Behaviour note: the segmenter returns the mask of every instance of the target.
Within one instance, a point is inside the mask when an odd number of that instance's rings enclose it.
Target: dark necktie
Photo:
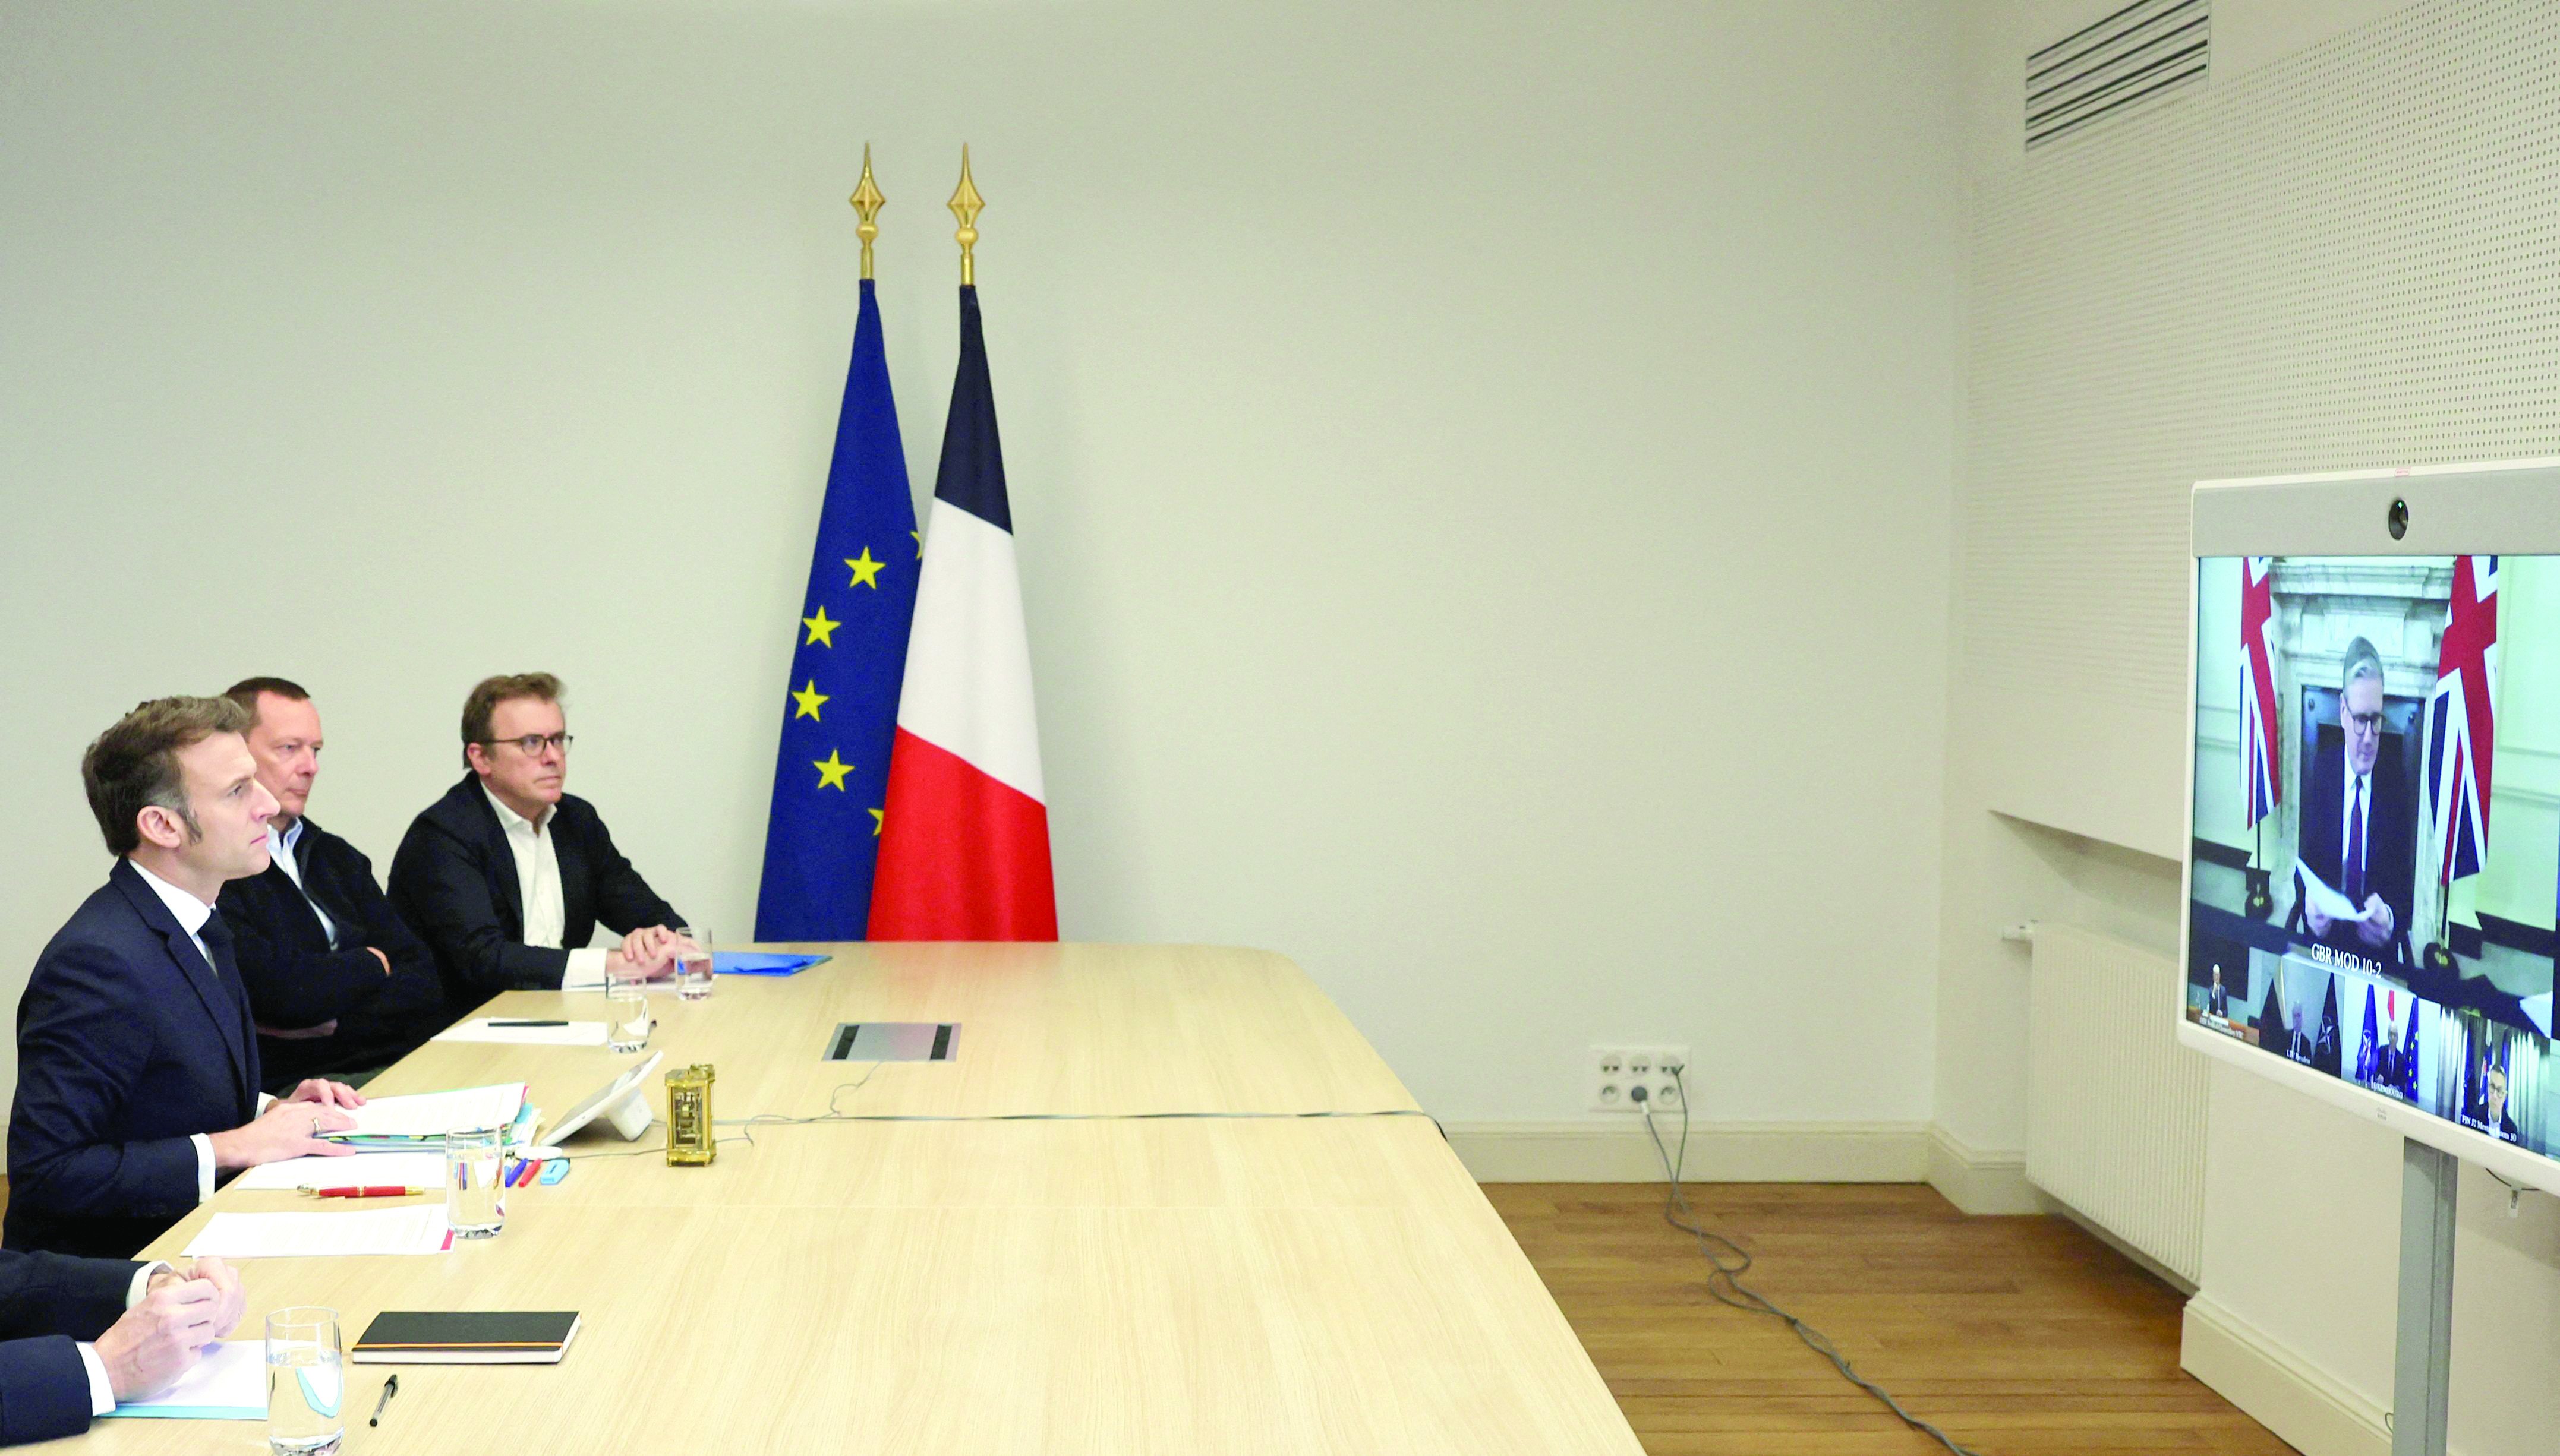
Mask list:
[[[234,949],[234,937],[219,910],[211,914],[199,932],[199,938],[203,943],[218,978],[229,984],[238,984],[238,972]]]
[[[2366,897],[2364,863],[2364,801],[2365,782],[2360,776],[2356,782],[2353,805],[2349,814],[2344,864],[2342,877],[2346,899],[2360,912]]]

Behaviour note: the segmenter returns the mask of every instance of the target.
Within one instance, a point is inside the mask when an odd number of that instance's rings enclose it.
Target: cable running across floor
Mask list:
[[[1933,1439],[1956,1456],[1984,1456],[1956,1442],[1938,1427],[1913,1415],[1882,1388],[1859,1374],[1827,1335],[1740,1281],[1753,1264],[1752,1255],[1729,1238],[1702,1228],[1684,1197],[1682,1177],[1689,1126],[1688,1096],[1681,1069],[1674,1068],[1671,1073],[1680,1092],[1681,1119],[1678,1157],[1664,1144],[1649,1101],[1639,1100],[1646,1128],[1666,1172],[1669,1189],[1663,1215],[1668,1224],[1694,1237],[1713,1270],[1706,1281],[1709,1294],[1722,1304],[1782,1321],[1806,1346],[1829,1361],[1841,1377],[1874,1398],[1909,1427]],[[1730,1259],[1716,1251],[1718,1245],[1730,1252]]]

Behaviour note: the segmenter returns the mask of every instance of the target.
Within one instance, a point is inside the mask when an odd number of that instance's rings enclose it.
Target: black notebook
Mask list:
[[[495,1363],[560,1363],[579,1327],[578,1313],[512,1311],[484,1312],[454,1311],[422,1312],[385,1311],[378,1315],[348,1353],[355,1363],[417,1364]]]

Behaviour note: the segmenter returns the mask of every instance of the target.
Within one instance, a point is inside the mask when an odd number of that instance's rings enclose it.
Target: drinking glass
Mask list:
[[[503,1178],[505,1150],[502,1129],[468,1129],[448,1132],[444,1138],[448,1224],[456,1238],[481,1238],[495,1236],[503,1227],[505,1216]]]
[[[273,1456],[316,1456],[337,1451],[343,1435],[344,1363],[335,1309],[305,1306],[279,1309],[266,1316],[264,1341],[268,1409],[268,1442]]]
[[[645,981],[614,976],[607,983],[607,1046],[614,1053],[634,1053],[646,1048],[652,1028]]]
[[[679,949],[675,974],[680,997],[687,1001],[698,1001],[710,998],[714,985],[713,936],[709,928],[677,927],[675,934],[692,945],[692,949]]]

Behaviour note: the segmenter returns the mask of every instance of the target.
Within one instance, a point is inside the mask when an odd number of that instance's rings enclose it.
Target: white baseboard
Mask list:
[[[2306,1456],[2389,1456],[2392,1444],[2382,1408],[2325,1374],[2205,1295],[2188,1300],[2182,1319],[2180,1366]]]
[[[1915,1123],[1700,1123],[1691,1126],[1682,1177],[1699,1182],[1918,1182],[1928,1170],[1926,1127]],[[1452,1147],[1478,1182],[1664,1182],[1661,1158],[1640,1119],[1444,1123]],[[1667,1144],[1677,1147],[1677,1127],[1665,1128]]]
[[[1941,1195],[1966,1215],[2031,1215],[2053,1212],[2053,1206],[2026,1180],[2023,1152],[1977,1150],[1940,1125],[1928,1128],[1926,1179]]]

